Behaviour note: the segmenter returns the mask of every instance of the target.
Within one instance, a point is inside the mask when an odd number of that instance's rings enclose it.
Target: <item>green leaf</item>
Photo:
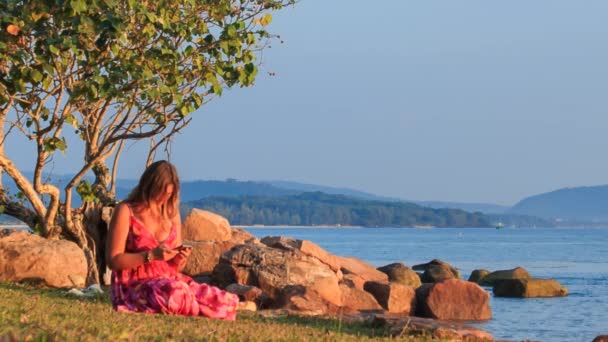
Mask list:
[[[70,3],[70,5],[76,14],[86,11],[87,7],[86,1],[84,0],[71,0]]]
[[[84,180],[80,181],[76,188],[76,192],[81,196],[83,202],[97,202],[98,200],[97,196],[94,193],[91,185],[88,180]]]
[[[53,45],[49,45],[49,50],[52,54],[57,55],[59,54],[59,49],[57,48]]]
[[[260,24],[265,27],[265,26],[269,25],[272,21],[272,15],[270,13],[266,13],[260,20]]]
[[[1,205],[0,206],[0,214],[4,213],[6,209],[5,206]]]
[[[34,82],[38,83],[42,80],[43,76],[43,74],[37,70],[33,70],[30,74],[31,77]]]

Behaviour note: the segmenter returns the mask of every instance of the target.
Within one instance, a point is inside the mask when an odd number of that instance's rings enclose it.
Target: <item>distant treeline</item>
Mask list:
[[[241,225],[345,225],[371,227],[404,227],[423,226],[446,227],[488,227],[492,226],[487,217],[480,213],[470,213],[457,209],[434,209],[403,202],[387,202],[356,199],[340,195],[331,195],[319,192],[311,192],[291,196],[277,197],[244,196],[234,197],[210,197],[183,203],[182,208],[184,216],[191,208],[199,208],[215,212],[229,219],[232,224]]]

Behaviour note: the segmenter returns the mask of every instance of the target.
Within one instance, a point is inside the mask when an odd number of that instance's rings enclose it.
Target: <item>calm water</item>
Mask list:
[[[463,277],[467,279],[471,271],[478,268],[491,270],[508,269],[521,266],[527,269],[534,278],[554,278],[569,289],[569,296],[561,298],[531,299],[491,298],[493,320],[475,325],[492,333],[496,339],[555,341],[591,341],[595,336],[608,333],[608,230],[592,229],[483,229],[471,228],[423,229],[389,228],[358,229],[262,228],[247,229],[256,236],[281,235],[310,240],[318,244],[334,254],[358,257],[376,266],[380,266],[398,261],[410,266],[437,258],[450,263],[459,269]]]

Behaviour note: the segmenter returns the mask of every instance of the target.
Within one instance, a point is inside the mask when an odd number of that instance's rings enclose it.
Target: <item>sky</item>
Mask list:
[[[286,180],[348,188],[405,199],[493,203],[511,205],[528,196],[565,187],[607,184],[608,110],[608,1],[600,0],[424,1],[388,0],[374,2],[354,0],[303,0],[294,6],[276,13],[269,29],[282,37],[263,53],[259,76],[254,87],[230,90],[193,114],[193,120],[172,146],[171,158],[183,179]],[[136,178],[143,170],[141,149],[131,145],[121,159],[120,178]],[[70,171],[68,158],[54,167],[59,172]]]

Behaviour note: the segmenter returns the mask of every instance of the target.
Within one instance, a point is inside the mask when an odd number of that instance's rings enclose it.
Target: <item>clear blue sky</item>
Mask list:
[[[516,1],[420,1],[388,0],[375,2],[352,0],[303,0],[295,7],[276,14],[270,30],[281,35],[284,44],[276,43],[264,53],[262,74],[253,88],[231,90],[194,114],[193,123],[175,141],[172,157],[183,179],[289,180],[351,188],[408,199],[488,202],[511,204],[526,196],[568,186],[608,184],[608,114],[608,0],[567,1],[555,0]],[[123,159],[121,177],[136,177],[142,170],[142,159],[133,147]]]

